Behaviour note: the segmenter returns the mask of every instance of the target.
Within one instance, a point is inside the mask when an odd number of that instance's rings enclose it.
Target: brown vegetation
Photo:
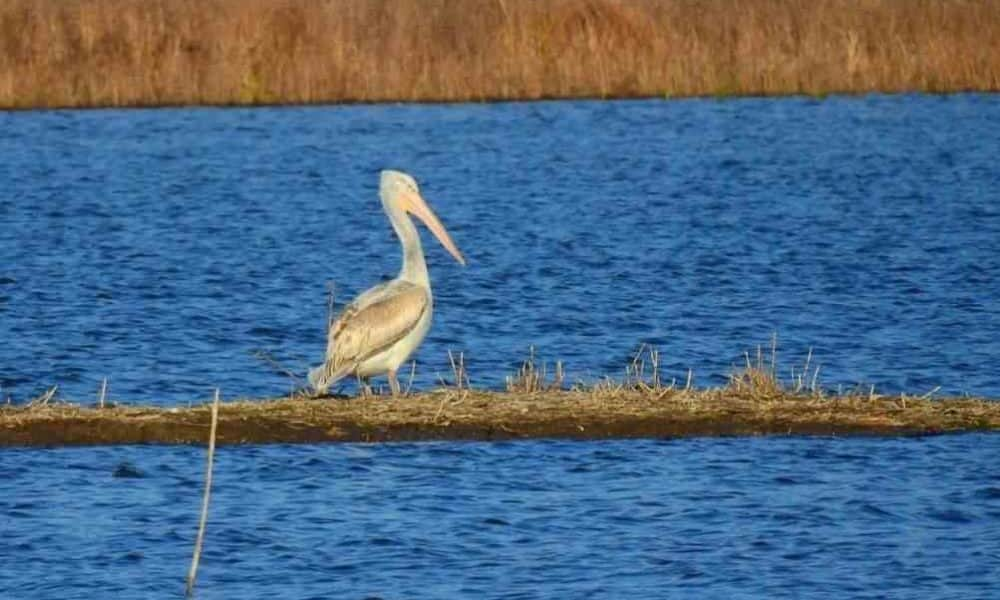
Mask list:
[[[279,399],[227,402],[218,409],[218,440],[219,444],[411,441],[418,440],[486,440],[540,438],[592,439],[785,434],[812,435],[912,435],[1000,429],[1000,402],[973,398],[931,399],[936,389],[921,396],[881,396],[871,387],[830,396],[817,382],[820,368],[812,363],[812,351],[786,382],[778,377],[776,335],[767,352],[759,346],[754,357],[746,353],[744,367],[734,370],[724,388],[694,389],[690,370],[684,383],[662,380],[659,350],[642,344],[618,381],[608,377],[592,385],[577,384],[566,390],[562,362],[551,368],[538,360],[533,347],[516,372],[507,378],[506,392],[471,389],[463,355],[448,352],[453,374],[438,390],[395,397],[315,397],[301,391]],[[0,405],[0,446],[162,443],[203,443],[212,419],[209,405],[186,407],[105,406],[105,383],[93,408],[60,401],[55,386],[24,405]],[[270,365],[287,374],[280,365]]]
[[[995,0],[237,0],[4,0],[0,5],[0,107],[106,106],[464,100],[858,92],[1000,90],[1000,4]]]
[[[907,435],[1000,429],[1000,402],[977,399],[931,399],[927,396],[878,396],[871,389],[832,397],[809,385],[801,375],[785,386],[774,376],[773,359],[769,366],[760,358],[732,376],[728,387],[707,390],[661,384],[655,364],[647,371],[645,360],[658,361],[652,350],[646,359],[637,356],[622,383],[607,380],[591,387],[561,390],[561,368],[548,380],[532,360],[526,361],[506,392],[472,391],[464,384],[403,397],[314,398],[303,395],[264,401],[225,402],[219,409],[218,438],[219,444],[407,441],[420,440],[486,440],[540,438],[586,439],[788,434],[809,435]],[[27,405],[0,407],[0,446],[159,443],[204,443],[211,419],[210,405],[185,408],[126,407],[90,408],[54,401],[48,392]],[[465,367],[456,367],[456,375],[462,376]]]

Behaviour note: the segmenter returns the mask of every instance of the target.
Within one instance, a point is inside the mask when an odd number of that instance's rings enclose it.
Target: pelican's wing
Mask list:
[[[358,363],[390,347],[408,334],[418,323],[429,303],[428,294],[424,288],[405,281],[395,281],[381,290],[377,296],[364,298],[367,302],[350,304],[332,326],[329,335],[334,347],[328,349],[328,359],[332,356],[338,364],[349,362]]]
[[[429,305],[429,296],[424,288],[408,282],[396,280],[370,290],[348,305],[329,330],[326,360],[324,365],[310,373],[310,381],[315,388],[322,391],[332,383],[354,371],[361,362],[387,349],[407,335],[417,324]]]

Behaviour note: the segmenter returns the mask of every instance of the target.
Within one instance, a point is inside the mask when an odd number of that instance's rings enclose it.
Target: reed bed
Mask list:
[[[6,0],[0,4],[0,108],[363,102],[524,100],[549,98],[807,94],[924,91],[1000,90],[1000,4],[995,0],[190,0]]]

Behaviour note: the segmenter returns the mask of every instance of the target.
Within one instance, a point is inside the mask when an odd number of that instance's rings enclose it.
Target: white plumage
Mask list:
[[[406,173],[386,169],[380,175],[380,194],[383,206],[403,247],[403,264],[398,278],[374,287],[361,294],[344,309],[329,329],[325,363],[309,372],[309,382],[317,392],[324,393],[336,381],[353,374],[365,379],[386,373],[394,396],[400,392],[396,371],[421,343],[430,327],[433,309],[433,298],[419,235],[409,215],[418,216],[456,260],[464,265],[464,258],[441,223],[422,197],[414,179]]]

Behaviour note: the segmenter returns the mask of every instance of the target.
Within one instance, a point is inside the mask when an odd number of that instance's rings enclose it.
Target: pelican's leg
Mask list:
[[[397,378],[397,370],[389,370],[387,374],[392,394],[395,397],[400,395],[400,385]]]

